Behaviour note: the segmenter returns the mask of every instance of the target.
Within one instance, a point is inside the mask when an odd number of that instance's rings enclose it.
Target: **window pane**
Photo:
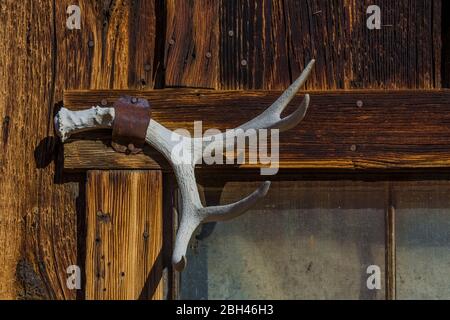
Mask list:
[[[210,237],[201,241],[193,240],[189,249],[187,270],[182,274],[181,289],[181,298],[188,299],[380,299],[384,298],[384,264],[385,252],[384,213],[386,193],[384,183],[338,181],[334,182],[314,182],[294,181],[290,182],[274,182],[266,198],[245,215],[230,222],[218,223]],[[220,202],[227,203],[237,200],[251,192],[257,187],[258,183],[235,182],[226,184]],[[366,283],[368,276],[367,267],[371,265],[377,265],[381,270],[381,290],[369,290]],[[205,191],[214,191],[212,187]]]
[[[397,261],[397,299],[450,299],[450,182],[421,182],[419,183],[405,183],[395,188],[396,202]]]

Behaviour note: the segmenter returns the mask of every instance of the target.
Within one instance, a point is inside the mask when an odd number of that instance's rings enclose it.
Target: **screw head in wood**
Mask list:
[[[170,39],[169,41],[169,45],[174,45],[175,44],[175,40],[174,39]]]
[[[135,97],[132,97],[131,99],[131,103],[136,104],[138,101],[139,100]]]
[[[101,105],[104,106],[106,106],[108,103],[107,99],[102,99],[101,101]]]
[[[206,58],[210,59],[212,56],[211,52],[207,52],[206,54]]]
[[[233,30],[229,30],[228,33],[229,36],[232,37],[234,36],[234,31]]]
[[[243,66],[247,66],[248,63],[247,60],[243,59],[242,61],[241,59],[241,65]]]
[[[92,48],[94,45],[94,41],[93,40],[89,40],[88,42],[88,46]]]
[[[353,153],[354,152],[357,150],[357,146],[353,144],[354,145],[351,145],[350,149]]]
[[[356,104],[359,108],[363,107],[363,105],[364,105],[362,100],[358,100]]]

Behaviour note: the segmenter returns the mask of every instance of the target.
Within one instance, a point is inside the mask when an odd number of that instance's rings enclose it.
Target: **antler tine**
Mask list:
[[[279,121],[281,120],[281,114],[307,80],[315,63],[315,60],[311,60],[302,73],[290,87],[284,91],[282,95],[268,108],[258,116],[239,127],[241,129],[272,129],[278,128],[282,131],[290,129],[288,127],[279,126],[284,123]],[[306,95],[304,100],[298,109],[293,113],[297,115],[304,115],[309,104],[309,95]],[[303,118],[304,117],[300,117],[299,121]]]
[[[181,206],[181,218],[175,242],[172,258],[172,262],[177,271],[182,271],[187,262],[186,255],[187,248],[192,235],[200,224],[206,222],[230,220],[242,214],[257,202],[261,198],[265,196],[270,186],[270,182],[268,181],[262,184],[255,192],[243,199],[235,203],[222,206],[218,206],[204,207],[201,203],[195,177],[194,167],[186,164],[173,164],[173,166],[181,194],[182,201]]]
[[[272,105],[259,115],[235,129],[241,129],[234,131],[234,136],[223,133],[203,138],[196,138],[202,140],[199,144],[203,149],[207,147],[212,149],[216,149],[215,146],[218,145],[223,146],[222,149],[227,149],[227,147],[234,145],[235,141],[232,137],[236,137],[240,134],[245,134],[245,131],[249,129],[278,129],[282,132],[290,129],[296,126],[304,117],[309,106],[310,96],[306,94],[300,106],[292,113],[282,119],[280,115],[296,95],[298,91],[304,84],[307,80],[315,63],[315,60],[311,60],[301,74],[291,86],[283,92],[283,93]],[[201,160],[202,153],[197,151],[194,161],[196,163]]]
[[[271,183],[270,181],[265,181],[267,182],[262,183],[259,188],[254,191],[253,193],[237,202],[231,204],[219,206],[214,206],[206,207],[201,210],[202,214],[207,217],[202,222],[210,222],[227,221],[238,217],[243,214],[255,204],[256,204],[259,199],[264,197],[267,193],[270,187]]]

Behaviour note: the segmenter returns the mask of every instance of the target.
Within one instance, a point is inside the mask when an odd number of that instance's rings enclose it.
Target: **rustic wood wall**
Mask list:
[[[237,1],[217,0],[57,0],[5,0],[0,3],[0,88],[0,171],[0,264],[0,298],[33,298],[74,299],[84,294],[66,288],[66,267],[73,264],[82,264],[84,259],[84,176],[63,174],[59,169],[60,149],[53,136],[52,117],[66,89],[147,89],[167,87],[195,87],[219,89],[280,89],[286,87],[312,57],[318,61],[307,89],[396,88],[441,88],[441,1],[425,0],[377,1],[382,8],[383,30],[371,32],[365,28],[365,9],[371,1],[345,0],[330,1],[324,0],[241,0]],[[81,31],[66,29],[67,6],[78,3],[82,11]]]
[[[162,64],[158,62],[161,56],[156,34],[161,34],[161,1],[44,1],[8,1],[0,3],[0,20],[3,24],[0,33],[1,44],[0,65],[0,115],[2,120],[1,141],[1,171],[0,184],[3,189],[0,196],[0,298],[55,299],[73,299],[84,294],[66,288],[66,268],[70,265],[83,265],[84,219],[84,176],[62,175],[54,161],[58,158],[52,124],[53,113],[65,89],[152,88],[158,86],[158,68],[162,69]],[[79,4],[82,12],[81,31],[66,29],[67,7],[72,4]]]

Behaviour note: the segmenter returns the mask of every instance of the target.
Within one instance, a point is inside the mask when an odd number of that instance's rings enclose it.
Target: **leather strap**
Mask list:
[[[117,100],[113,106],[115,110],[115,118],[113,123],[112,140],[112,147],[118,152],[129,154],[136,154],[143,151],[142,150],[145,144],[146,133],[151,119],[151,110],[148,100],[139,98],[126,96]]]

